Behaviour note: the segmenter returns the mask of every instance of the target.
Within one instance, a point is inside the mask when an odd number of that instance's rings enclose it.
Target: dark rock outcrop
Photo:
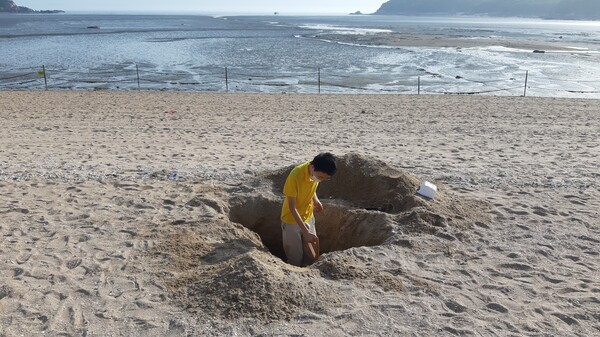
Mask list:
[[[27,7],[17,5],[11,0],[0,0],[0,13],[4,12],[5,13],[42,13],[46,14],[51,13],[64,13],[64,11],[58,10],[47,10],[37,11]]]
[[[17,13],[31,13],[35,12],[35,11],[29,8],[16,5],[13,1],[9,0],[0,0],[0,12]]]

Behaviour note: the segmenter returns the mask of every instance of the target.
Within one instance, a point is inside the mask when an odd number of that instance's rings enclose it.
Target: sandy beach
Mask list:
[[[0,336],[587,336],[600,335],[600,142],[600,101],[550,98],[431,95],[212,94],[173,92],[56,91],[0,91]],[[341,171],[330,181],[322,183],[318,191],[326,210],[316,218],[323,254],[315,264],[302,269],[282,262],[277,217],[282,199],[281,187],[289,169],[326,150],[337,155]],[[440,188],[434,201],[415,196],[416,187],[426,179]]]

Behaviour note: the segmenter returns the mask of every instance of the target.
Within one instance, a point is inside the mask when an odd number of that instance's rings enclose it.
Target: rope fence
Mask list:
[[[66,69],[50,69],[43,66],[38,68],[0,69],[0,90],[31,89],[116,89],[128,90],[133,89],[158,90],[266,92],[309,92],[320,93],[324,92],[337,93],[341,92],[441,94],[472,95],[504,92],[511,95],[526,96],[529,90],[575,94],[600,94],[600,80],[583,80],[563,79],[536,75],[535,80],[539,83],[544,82],[544,87],[531,83],[533,78],[528,71],[513,77],[501,79],[476,79],[459,76],[447,77],[422,71],[401,76],[390,73],[356,74],[325,69],[318,67],[308,70],[304,68],[291,71],[274,72],[267,69],[218,68],[214,67],[196,68],[191,71],[144,69],[137,64],[127,65],[120,64],[112,69],[105,67],[78,72]]]

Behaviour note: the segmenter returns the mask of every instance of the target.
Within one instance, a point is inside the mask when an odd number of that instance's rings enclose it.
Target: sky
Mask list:
[[[271,14],[278,11],[281,15],[292,14],[346,14],[358,11],[365,13],[375,12],[387,0],[215,0],[206,0],[202,1],[186,0],[88,0],[14,0],[17,5],[39,10],[57,9],[76,12],[81,11],[126,12],[130,11],[143,12],[160,12],[164,11],[173,12],[208,13],[224,13]]]

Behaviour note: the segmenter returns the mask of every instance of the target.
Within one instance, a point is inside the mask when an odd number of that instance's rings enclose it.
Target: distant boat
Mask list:
[[[99,26],[87,26],[88,29],[99,29]]]
[[[279,15],[279,12],[274,12],[274,15]]]

